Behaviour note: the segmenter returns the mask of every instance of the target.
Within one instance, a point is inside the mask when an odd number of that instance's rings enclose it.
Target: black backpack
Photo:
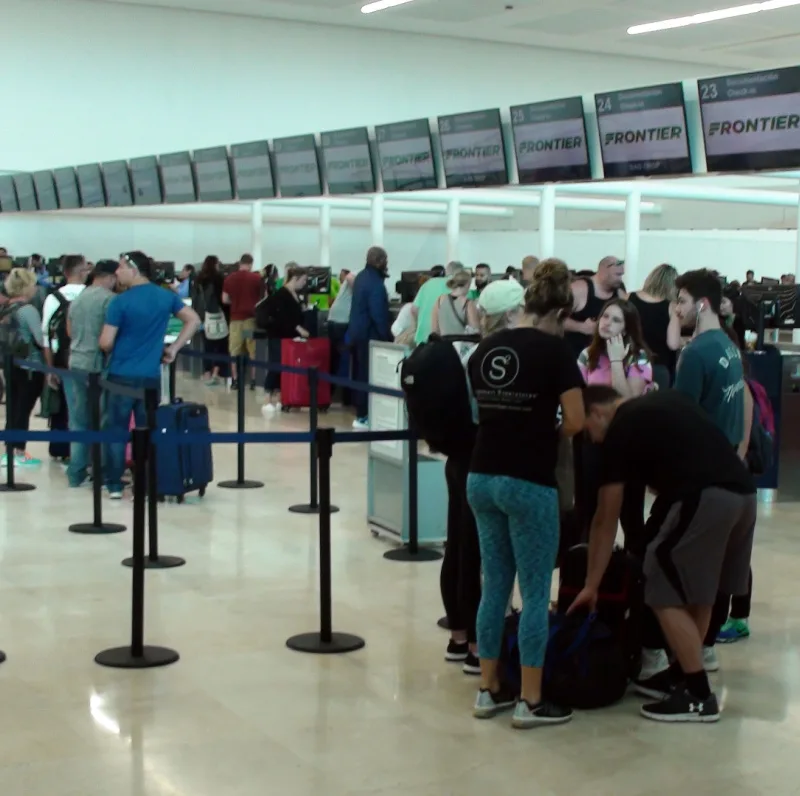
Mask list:
[[[467,377],[463,364],[454,346],[454,342],[479,342],[480,336],[457,336],[443,337],[432,334],[428,341],[415,348],[400,364],[401,386],[405,395],[410,427],[428,444],[432,451],[449,456],[465,453],[471,448],[473,440],[472,432],[474,424]]]
[[[638,558],[626,550],[616,547],[613,552],[599,589],[597,609],[597,618],[609,630],[624,652],[628,677],[632,679],[638,676],[641,662],[641,626],[644,607],[644,582],[641,564]],[[579,544],[570,548],[562,555],[560,563],[558,601],[557,606],[559,613],[565,613],[585,584],[588,564],[588,544]]]
[[[71,341],[67,329],[67,322],[70,303],[59,291],[55,291],[51,294],[58,300],[58,307],[49,319],[47,331],[47,337],[52,351],[53,349],[53,341],[57,339],[58,349],[53,356],[54,366],[63,368],[68,366]]]
[[[30,344],[22,340],[19,321],[17,314],[19,310],[23,305],[15,302],[10,302],[0,306],[0,356],[10,355],[21,359],[27,358],[30,352]]]

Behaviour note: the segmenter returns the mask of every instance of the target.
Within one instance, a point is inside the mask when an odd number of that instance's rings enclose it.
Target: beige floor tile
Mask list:
[[[119,562],[130,553],[131,533],[87,538],[66,533],[68,524],[91,518],[90,493],[66,490],[62,470],[51,463],[24,476],[39,487],[34,493],[0,496],[0,644],[10,658],[0,669],[0,795],[5,796],[340,796],[487,796],[647,796],[689,793],[715,796],[800,794],[800,595],[798,591],[797,504],[763,507],[755,555],[755,598],[751,641],[719,649],[723,672],[714,680],[725,707],[722,723],[708,727],[669,727],[647,723],[637,716],[640,700],[630,697],[610,710],[579,714],[571,725],[547,731],[513,732],[507,717],[480,723],[469,716],[476,684],[442,659],[447,636],[434,625],[441,612],[438,564],[394,564],[381,558],[388,542],[372,538],[366,528],[366,453],[364,445],[338,445],[333,460],[334,501],[342,508],[332,521],[335,628],[364,635],[368,647],[350,656],[306,657],[284,647],[289,635],[318,629],[318,528],[316,518],[287,513],[288,505],[308,501],[308,453],[301,445],[248,447],[247,473],[266,482],[265,489],[241,493],[211,487],[205,499],[160,508],[160,550],[187,558],[184,568],[147,574],[146,639],[179,650],[181,662],[167,669],[138,672],[106,670],[93,663],[96,652],[129,640],[131,574]],[[207,400],[216,430],[235,430],[234,397],[181,381],[179,394]],[[257,397],[248,396],[248,430],[298,430],[307,427],[306,413],[261,417]],[[235,476],[235,447],[216,448],[215,467],[219,479]],[[103,504],[108,518],[131,523],[131,503]],[[346,425],[350,418],[334,411],[324,421]]]

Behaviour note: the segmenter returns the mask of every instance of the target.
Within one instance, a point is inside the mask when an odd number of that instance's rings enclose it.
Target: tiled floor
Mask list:
[[[441,612],[438,564],[394,564],[381,558],[387,544],[371,537],[365,526],[366,456],[362,445],[342,445],[334,458],[334,493],[342,512],[333,517],[334,627],[365,636],[367,648],[348,656],[318,657],[293,653],[284,647],[287,636],[318,627],[316,518],[287,513],[286,506],[307,500],[307,450],[299,446],[260,446],[248,451],[248,473],[267,482],[264,490],[239,492],[211,488],[204,500],[161,508],[161,551],[186,556],[185,568],[147,573],[147,641],[177,648],[182,659],[169,669],[129,672],[100,668],[92,661],[96,652],[129,639],[131,572],[118,564],[130,549],[130,533],[104,537],[72,536],[66,526],[91,518],[91,494],[66,490],[60,468],[49,464],[26,477],[39,488],[33,493],[0,495],[0,646],[10,657],[0,669],[0,795],[5,796],[285,796],[360,794],[387,796],[484,796],[488,793],[575,796],[678,794],[733,796],[800,793],[800,555],[797,543],[798,507],[783,504],[763,513],[759,526],[752,640],[721,649],[722,673],[714,679],[726,705],[722,722],[707,726],[660,726],[639,719],[635,697],[608,711],[579,715],[570,726],[527,733],[513,732],[505,718],[481,724],[469,716],[475,683],[441,660],[447,636],[435,626]],[[216,430],[235,430],[234,400],[219,389],[205,391]],[[306,416],[261,417],[255,397],[249,403],[248,430],[302,428]],[[235,476],[235,449],[225,446],[214,451],[218,478]],[[131,503],[105,504],[107,517],[130,522]],[[197,398],[197,386],[181,385],[180,393]]]

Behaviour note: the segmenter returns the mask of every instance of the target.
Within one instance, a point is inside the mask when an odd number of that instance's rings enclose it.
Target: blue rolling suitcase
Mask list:
[[[159,442],[156,437],[157,480],[159,500],[175,496],[180,504],[186,494],[197,491],[202,498],[208,485],[213,479],[213,466],[211,446],[207,443],[189,443]],[[177,399],[172,403],[158,408],[156,418],[157,433],[173,432],[182,433],[201,433],[210,431],[208,410],[206,406]]]

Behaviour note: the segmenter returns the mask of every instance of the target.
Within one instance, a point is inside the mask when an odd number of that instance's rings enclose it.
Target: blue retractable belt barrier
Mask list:
[[[101,379],[101,385],[102,389],[110,393],[115,394],[135,400],[144,400],[146,392],[145,388],[137,387],[133,387],[104,379]]]
[[[104,444],[127,443],[130,439],[130,431],[60,431],[56,430],[42,431],[31,431],[9,429],[0,431],[0,441],[11,442],[75,442],[87,444],[99,443]]]
[[[153,441],[156,445],[162,442],[185,444],[211,444],[266,443],[282,444],[287,443],[310,443],[314,437],[310,434],[306,433],[255,432],[242,434],[234,432],[212,432],[208,433],[196,432],[185,433],[171,432],[160,433],[156,431],[153,435]]]
[[[289,366],[279,363],[273,363],[262,360],[257,360],[248,358],[247,361],[248,366],[253,366],[270,371],[308,376],[309,369]],[[211,354],[207,355],[202,352],[184,348],[179,351],[179,355],[205,359],[218,362],[233,363],[237,363],[237,357],[221,354]]]
[[[335,443],[360,443],[386,441],[409,441],[413,439],[411,432],[407,430],[399,430],[397,431],[378,431],[374,432],[356,431],[336,431],[334,437]]]
[[[402,391],[361,382],[357,382],[349,379],[320,372],[320,379],[336,385],[355,390],[387,396],[402,399],[405,397]]]
[[[89,374],[84,371],[74,371],[67,369],[55,368],[43,363],[34,362],[30,360],[22,359],[14,359],[13,362],[15,366],[21,369],[35,372],[39,372],[48,375],[54,375],[62,379],[67,378],[87,383]]]

